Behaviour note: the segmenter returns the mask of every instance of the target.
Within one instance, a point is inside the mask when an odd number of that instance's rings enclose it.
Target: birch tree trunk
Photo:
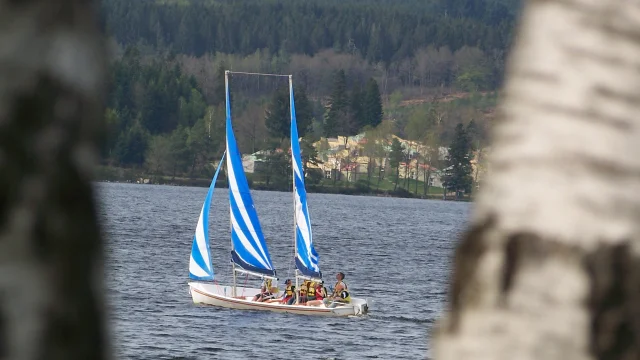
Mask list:
[[[640,2],[634,1],[590,0],[532,0],[527,3],[510,64],[499,124],[495,131],[491,160],[492,171],[478,197],[471,227],[456,250],[448,313],[438,322],[434,335],[434,355],[437,360],[464,359],[531,359],[639,359],[640,352]]]
[[[104,42],[96,25],[94,10],[90,1],[74,0],[45,0],[23,1],[0,0],[0,359],[107,359],[105,332],[103,325],[101,242],[90,180],[97,155],[96,137],[104,115],[102,106],[105,62]]]

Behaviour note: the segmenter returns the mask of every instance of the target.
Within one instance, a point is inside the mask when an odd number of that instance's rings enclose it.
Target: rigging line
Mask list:
[[[266,73],[246,72],[232,71],[228,71],[229,74],[235,74],[254,75],[266,76],[283,77],[289,77],[292,75],[278,74]]]

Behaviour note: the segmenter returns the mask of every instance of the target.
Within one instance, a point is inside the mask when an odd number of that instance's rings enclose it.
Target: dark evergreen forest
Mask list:
[[[103,0],[102,5],[106,28],[114,44],[115,56],[111,66],[111,91],[108,99],[106,139],[102,152],[105,164],[121,167],[143,168],[150,173],[169,175],[208,176],[211,161],[220,155],[223,147],[224,93],[224,70],[289,73],[294,75],[298,113],[306,127],[301,132],[311,142],[322,136],[351,135],[376,126],[385,118],[394,119],[393,134],[408,136],[411,128],[421,128],[444,144],[453,140],[455,123],[472,121],[455,106],[408,109],[400,106],[403,101],[424,101],[458,93],[491,94],[499,88],[519,6],[520,0],[242,0]],[[286,135],[284,125],[288,100],[282,92],[286,84],[283,80],[233,75],[230,83],[233,95],[234,125],[241,150],[245,153],[280,147]],[[479,116],[471,115],[481,128],[489,125]],[[441,121],[448,116],[452,121]]]

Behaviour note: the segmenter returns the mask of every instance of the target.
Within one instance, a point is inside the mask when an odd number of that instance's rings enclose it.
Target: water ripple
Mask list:
[[[458,234],[462,231],[469,212],[469,204],[419,200],[318,194],[308,195],[316,248],[320,255],[320,265],[330,283],[334,272],[344,271],[353,294],[371,300],[371,314],[360,318],[321,318],[277,313],[221,309],[193,304],[186,285],[191,242],[206,189],[197,188],[120,184],[97,184],[102,203],[101,212],[107,237],[107,294],[110,323],[117,356],[122,359],[229,359],[282,358],[292,355],[323,359],[425,359],[429,358],[428,333],[446,301],[450,261]],[[281,277],[293,276],[292,237],[291,193],[254,192],[254,200],[273,260]],[[210,227],[211,249],[217,281],[224,283],[230,282],[228,190],[216,190],[212,203]],[[249,284],[257,285],[258,281],[249,280]]]

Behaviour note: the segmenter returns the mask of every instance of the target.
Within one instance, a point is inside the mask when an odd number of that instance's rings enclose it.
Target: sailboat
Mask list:
[[[226,150],[216,170],[201,210],[193,240],[189,268],[189,276],[193,281],[188,283],[193,302],[227,308],[249,310],[263,310],[289,313],[334,316],[360,315],[367,312],[368,307],[367,300],[352,298],[350,304],[340,304],[334,307],[319,306],[289,305],[274,302],[270,303],[252,301],[253,297],[261,292],[259,288],[237,286],[237,275],[242,274],[254,276],[264,279],[277,280],[276,271],[273,265],[254,205],[243,169],[240,155],[232,128],[228,76],[230,72],[226,70],[225,75],[226,109]],[[318,266],[319,256],[313,246],[309,216],[307,206],[295,113],[291,76],[289,76],[291,107],[292,160],[294,169],[294,239],[297,289],[299,279],[320,279],[322,276]],[[210,247],[208,223],[210,203],[214,192],[215,184],[225,158],[226,162],[229,193],[231,240],[231,258],[233,277],[233,285],[220,285],[215,280]],[[278,289],[274,296],[281,296]]]
[[[290,107],[291,119],[290,133],[291,145],[291,153],[293,180],[294,214],[294,254],[296,288],[299,288],[300,279],[318,281],[322,280],[322,274],[319,267],[319,255],[314,247],[310,216],[307,203],[307,196],[304,178],[295,107],[292,76],[289,76]],[[364,299],[352,297],[349,304],[338,304],[334,311],[341,312],[354,312],[349,315],[358,315],[367,313],[368,309],[368,302]]]

